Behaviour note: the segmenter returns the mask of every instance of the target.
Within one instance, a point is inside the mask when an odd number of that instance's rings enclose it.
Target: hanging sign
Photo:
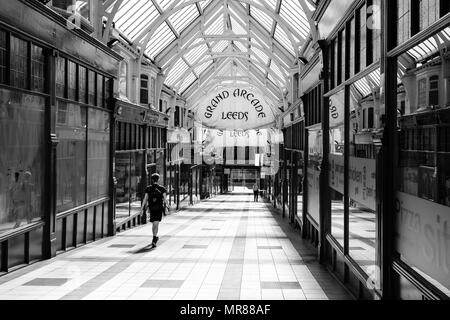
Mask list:
[[[275,122],[275,117],[270,105],[263,97],[263,95],[253,89],[235,88],[237,89],[227,89],[212,93],[203,99],[196,114],[196,121],[200,122],[207,127],[222,130],[244,130],[269,126]]]
[[[342,125],[344,125],[345,113],[345,94],[344,90],[343,90],[330,97],[330,105],[329,109],[330,117],[329,122],[330,120],[330,128],[333,128]]]

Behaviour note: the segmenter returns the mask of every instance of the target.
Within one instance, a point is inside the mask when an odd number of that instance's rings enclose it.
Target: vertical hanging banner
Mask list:
[[[275,120],[275,116],[270,103],[265,99],[263,94],[254,89],[246,88],[231,88],[212,93],[204,98],[201,102],[196,114],[196,120],[209,128],[224,130],[247,130],[257,128],[268,127],[274,124]]]

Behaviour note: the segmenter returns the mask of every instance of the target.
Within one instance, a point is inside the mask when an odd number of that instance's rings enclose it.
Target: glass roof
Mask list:
[[[315,9],[315,1],[305,0],[104,0],[108,5],[107,12],[117,11],[114,17],[115,27],[139,48],[162,69],[166,77],[164,83],[188,99],[214,85],[233,82],[244,82],[267,88],[274,100],[280,101],[283,93],[289,86],[290,69],[294,67],[300,49],[310,34],[310,23],[308,19]],[[231,70],[235,71],[225,76]]]

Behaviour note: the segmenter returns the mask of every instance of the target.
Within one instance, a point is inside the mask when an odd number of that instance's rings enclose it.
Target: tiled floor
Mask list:
[[[292,300],[352,299],[346,290],[316,261],[314,254],[278,216],[270,211],[266,203],[254,203],[252,195],[235,194],[218,197],[198,204],[194,207],[166,217],[160,228],[160,242],[158,248],[151,250],[148,245],[151,241],[151,225],[143,226],[62,254],[51,260],[40,262],[0,278],[0,300],[13,299],[53,299],[76,300],[82,299],[133,300],[167,300],[171,299],[194,300],[238,299],[245,300],[269,300],[288,299]]]

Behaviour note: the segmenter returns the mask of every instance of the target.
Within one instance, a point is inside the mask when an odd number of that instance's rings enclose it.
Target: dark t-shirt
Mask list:
[[[161,191],[161,198],[164,200],[163,198],[163,194],[167,192],[166,188],[157,184],[153,184],[146,187],[145,192],[149,196],[149,200],[150,202],[150,197],[152,193],[152,190],[153,192],[155,187],[160,193]],[[163,209],[163,206],[164,202],[163,200],[161,204],[160,202],[160,209]],[[149,209],[152,211],[151,205],[149,201]],[[155,210],[158,208],[152,208]]]

